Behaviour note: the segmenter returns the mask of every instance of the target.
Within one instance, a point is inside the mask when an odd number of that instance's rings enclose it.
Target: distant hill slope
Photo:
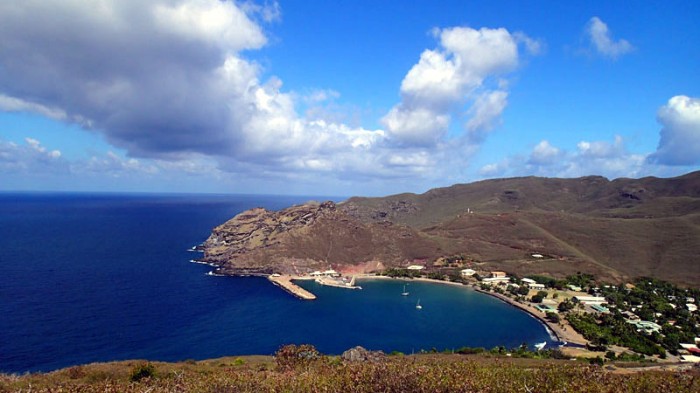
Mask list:
[[[379,198],[354,197],[336,206],[332,203],[299,206],[278,212],[257,211],[256,222],[264,215],[270,222],[241,230],[242,218],[251,215],[247,212],[215,229],[205,246],[205,259],[222,266],[223,270],[232,273],[248,268],[261,272],[325,268],[370,270],[390,266],[404,266],[417,260],[428,265],[439,257],[462,254],[482,269],[498,268],[522,274],[542,273],[560,275],[583,271],[616,280],[637,276],[648,275],[682,284],[694,284],[700,280],[700,171],[674,178],[608,179],[596,176],[568,179],[530,177],[489,180],[434,189],[422,194],[402,194]],[[246,243],[243,247],[231,238],[223,245],[224,238],[233,234],[249,238],[265,238],[260,244]],[[544,254],[546,258],[532,259],[532,253]]]

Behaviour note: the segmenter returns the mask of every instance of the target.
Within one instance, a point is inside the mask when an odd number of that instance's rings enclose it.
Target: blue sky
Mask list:
[[[381,195],[407,191],[420,193],[430,188],[496,177],[526,176],[573,177],[599,174],[608,177],[674,176],[700,169],[700,51],[699,2],[644,2],[342,1],[274,1],[163,0],[29,1],[0,3],[0,190],[195,192],[339,195]]]

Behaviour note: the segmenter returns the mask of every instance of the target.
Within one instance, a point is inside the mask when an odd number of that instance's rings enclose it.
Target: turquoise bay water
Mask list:
[[[402,297],[403,281],[362,280],[363,291],[324,287],[309,281],[299,283],[319,296],[316,301],[300,301],[260,277],[208,277],[209,266],[188,262],[199,255],[186,250],[206,239],[212,227],[246,209],[258,206],[279,209],[311,199],[321,200],[325,198],[260,196],[31,194],[0,193],[0,372],[45,371],[82,363],[138,358],[171,361],[251,354],[272,354],[284,343],[311,343],[325,353],[337,354],[355,345],[387,351],[417,352],[421,349],[449,349],[464,346],[513,346],[550,340],[544,326],[530,316],[498,300],[462,287],[415,282],[409,284],[410,297]],[[423,310],[415,310],[415,303],[420,296]]]

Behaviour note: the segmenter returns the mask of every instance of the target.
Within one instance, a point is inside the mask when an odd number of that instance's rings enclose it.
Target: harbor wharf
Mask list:
[[[315,300],[316,296],[310,292],[300,287],[292,282],[293,277],[286,275],[271,275],[267,277],[271,282],[278,286],[282,288],[291,294],[301,299],[306,300]]]

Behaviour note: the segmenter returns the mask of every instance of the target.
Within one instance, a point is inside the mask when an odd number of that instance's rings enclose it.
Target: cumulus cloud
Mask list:
[[[13,142],[0,139],[0,173],[18,175],[16,174],[30,175],[36,173],[58,173],[67,171],[66,161],[62,159],[62,153],[58,150],[50,150],[43,146],[39,140],[27,137],[24,141],[24,144],[18,144]]]
[[[454,111],[463,108],[469,100],[473,100],[473,105],[467,112],[470,118],[465,126],[471,134],[493,127],[505,106],[507,93],[503,91],[490,91],[486,85],[488,79],[513,70],[518,64],[518,42],[525,42],[529,48],[536,49],[536,42],[519,32],[517,37],[504,29],[493,29],[483,28],[478,30],[466,27],[456,27],[444,29],[436,29],[432,32],[441,45],[435,49],[425,50],[421,55],[418,63],[411,68],[401,83],[401,102],[392,108],[382,120],[388,134],[398,142],[416,146],[430,146],[439,142],[447,132]]]
[[[641,173],[647,173],[652,170],[645,165],[646,156],[642,154],[634,154],[627,151],[622,137],[616,135],[613,142],[603,141],[582,141],[577,144],[575,150],[569,151],[553,145],[547,140],[540,141],[531,151],[528,156],[514,156],[508,157],[498,162],[485,165],[480,168],[479,174],[484,177],[521,176],[534,175],[552,177],[577,177],[595,174],[606,176],[610,178],[625,177],[634,177]]]
[[[33,105],[66,113],[68,119],[84,119],[84,124],[105,133],[111,142],[137,156],[155,156],[194,150],[215,153],[230,149],[235,140],[227,130],[228,125],[245,119],[246,115],[221,103],[244,103],[248,87],[255,82],[256,66],[239,58],[238,53],[243,50],[259,48],[267,42],[262,30],[231,2],[211,1],[115,1],[87,2],[65,1],[49,2],[30,0],[0,4],[0,63],[0,87],[5,96]]]
[[[608,27],[600,18],[594,16],[589,21],[585,30],[588,38],[596,51],[600,54],[613,60],[634,50],[634,48],[627,40],[623,39],[614,40],[612,37]]]
[[[483,142],[487,132],[498,125],[509,94],[501,79],[519,65],[519,45],[531,53],[540,52],[540,43],[521,33],[512,34],[504,29],[457,27],[433,30],[438,48],[425,50],[400,84],[400,101],[379,120],[385,129],[371,129],[349,124],[323,106],[340,96],[338,91],[319,89],[305,95],[283,91],[283,82],[273,76],[264,79],[262,66],[245,58],[246,51],[258,50],[267,44],[264,23],[281,20],[279,4],[209,0],[104,0],[99,2],[26,0],[0,3],[0,110],[29,111],[79,125],[101,135],[118,150],[123,148],[129,158],[107,154],[76,166],[85,172],[137,172],[147,174],[166,170],[165,162],[184,163],[180,170],[208,170],[213,166],[233,174],[252,173],[284,177],[297,170],[343,177],[409,177],[417,175],[440,176],[435,167],[450,149],[464,148],[450,140],[454,124],[464,125],[455,138],[471,146],[462,153]],[[299,105],[307,105],[307,110],[299,115]]]
[[[682,95],[671,97],[668,103],[660,108],[657,114],[657,120],[662,126],[657,151],[649,157],[649,162],[667,165],[695,165],[700,164],[700,99]]]
[[[561,151],[559,148],[553,146],[546,140],[541,140],[533,149],[530,155],[528,162],[535,165],[548,165],[555,164],[560,157]]]

